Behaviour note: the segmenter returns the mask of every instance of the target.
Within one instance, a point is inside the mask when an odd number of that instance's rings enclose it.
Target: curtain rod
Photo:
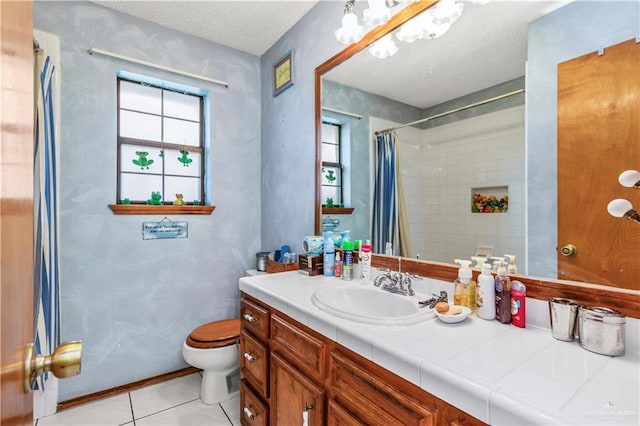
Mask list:
[[[87,50],[90,55],[97,54],[114,58],[133,63],[142,65],[161,70],[209,82],[223,86],[227,88],[229,87],[229,83],[227,82],[187,72],[157,64],[146,61],[133,58],[96,48],[91,47]]]
[[[376,136],[387,133],[391,132],[398,129],[418,124],[458,112],[478,106],[482,105],[525,92],[525,89],[519,89],[514,91],[500,95],[481,101],[476,102],[471,104],[441,113],[428,117],[394,127],[374,132]]]
[[[328,107],[323,106],[322,109],[323,110],[331,112],[348,116],[354,117],[360,120],[363,119],[363,116],[358,114],[353,113],[339,110]]]

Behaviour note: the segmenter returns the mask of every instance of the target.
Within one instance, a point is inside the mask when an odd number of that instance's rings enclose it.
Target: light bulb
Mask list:
[[[640,189],[640,172],[635,170],[626,170],[620,174],[618,180],[621,185],[627,187],[635,187]]]
[[[394,55],[399,50],[395,43],[391,38],[391,34],[387,34],[374,43],[369,49],[369,53],[375,57],[380,59],[384,59]]]
[[[610,215],[617,217],[624,217],[629,211],[633,211],[633,206],[628,200],[624,199],[615,199],[608,203],[607,209]]]

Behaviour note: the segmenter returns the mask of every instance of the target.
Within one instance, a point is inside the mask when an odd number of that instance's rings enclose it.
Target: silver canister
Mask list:
[[[611,356],[622,356],[625,352],[625,330],[626,318],[620,312],[604,307],[594,307],[580,306],[578,313],[578,332],[580,345],[585,349],[599,354]]]
[[[269,253],[270,252],[260,252],[256,253],[256,268],[257,270],[262,272],[266,272],[267,268],[267,260]]]
[[[562,298],[550,298],[548,302],[552,335],[556,339],[563,341],[574,341],[575,337],[575,328],[579,305],[578,303],[570,299]]]

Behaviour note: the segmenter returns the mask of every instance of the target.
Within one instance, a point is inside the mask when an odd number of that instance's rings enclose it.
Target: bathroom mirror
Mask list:
[[[364,72],[382,78],[393,78],[398,93],[403,91],[399,88],[406,83],[423,80],[412,78],[407,72],[412,71],[418,71],[423,77],[429,74],[431,68],[438,65],[434,59],[443,57],[433,54],[428,56],[428,60],[414,54],[416,61],[415,66],[398,67],[393,65],[394,57],[382,60],[371,57],[363,50],[384,33],[393,31],[413,15],[417,15],[429,6],[429,1],[411,5],[403,10],[407,14],[403,16],[396,15],[383,29],[377,28],[360,42],[350,46],[322,65],[316,71],[317,84],[316,91],[316,102],[317,138],[318,142],[317,153],[317,167],[320,161],[320,119],[330,113],[320,111],[320,107],[336,108],[336,105],[321,104],[320,98],[326,94],[322,85],[322,81],[328,81],[327,85],[346,84],[351,80],[348,73],[355,72],[357,76],[362,76]],[[491,80],[491,73],[486,73],[487,77],[475,88],[467,85],[468,82],[463,79],[455,84],[448,84],[437,87],[431,87],[431,95],[428,104],[418,105],[422,109],[442,104],[451,99],[462,98],[475,91],[509,81],[512,86],[506,85],[504,90],[512,90],[514,85],[524,87],[524,82],[516,79],[524,73],[524,62],[527,58],[517,57],[513,62],[520,62],[515,66],[516,70],[511,76],[514,80]],[[506,21],[510,8],[516,7],[518,3],[526,4],[530,7],[534,2],[493,2],[483,5],[465,2],[465,11],[459,21],[453,24],[449,32],[454,33],[456,26],[463,25],[465,18],[471,19],[472,8],[492,8],[492,14],[498,17],[497,22]],[[424,40],[415,42],[411,45],[398,42],[399,50],[398,55],[420,43],[431,43],[440,47],[445,44],[446,35],[441,38],[428,41]],[[320,232],[321,228],[322,213],[319,189],[320,185],[318,172],[317,176],[316,199],[316,232]],[[468,52],[452,49],[442,48],[448,60],[459,61],[464,60],[465,56],[472,55]],[[553,8],[564,3],[558,2],[547,2],[543,7],[537,6],[539,10],[532,12],[528,19],[534,19]],[[555,245],[550,249],[555,252],[543,261],[547,264],[535,271],[555,271],[556,254]],[[558,279],[554,273],[534,272],[533,276],[549,279]],[[542,231],[556,236],[557,232],[555,221],[549,221],[548,228]],[[482,38],[481,43],[485,43],[487,50],[485,54],[490,54],[492,48],[488,44],[490,37]],[[393,92],[378,92],[380,96],[393,99]],[[420,96],[419,86],[412,85],[409,89]],[[444,92],[438,91],[445,86],[456,91]],[[515,102],[515,106],[523,107],[524,101],[521,97],[521,103]],[[418,113],[414,118],[420,118],[430,115]],[[462,62],[458,62],[456,66],[458,70],[464,66]],[[495,25],[486,25],[485,29],[490,28],[494,31]],[[356,108],[345,112],[360,113]],[[496,252],[495,256],[503,256],[503,252]],[[466,252],[458,257],[474,254]],[[490,97],[481,95],[476,100]],[[520,252],[525,252],[524,241]],[[425,260],[433,260],[428,257],[420,256]],[[399,122],[411,122],[411,118]],[[606,284],[594,280],[588,282]],[[363,65],[355,64],[360,61],[361,57]],[[333,216],[341,219],[348,223],[348,219],[345,220],[338,216]],[[476,72],[469,66],[469,72]],[[523,158],[522,169],[526,167]],[[522,262],[527,259],[519,257]],[[357,207],[354,215],[358,213]],[[555,181],[550,183],[555,186]],[[517,69],[521,70],[519,75]],[[504,6],[504,10],[499,9]]]

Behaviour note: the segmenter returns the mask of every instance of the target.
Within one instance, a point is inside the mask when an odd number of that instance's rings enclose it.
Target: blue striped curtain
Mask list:
[[[60,342],[60,328],[59,270],[58,251],[58,206],[57,149],[55,136],[53,86],[53,76],[55,68],[51,62],[51,58],[40,53],[36,55],[35,86],[35,123],[34,178],[35,262],[34,281],[35,285],[34,303],[35,351],[41,354],[51,354]],[[39,381],[38,386],[42,390],[45,384]]]
[[[372,236],[373,252],[383,254],[387,243],[391,243],[395,253],[398,243],[398,213],[396,167],[396,144],[394,134],[388,133],[376,137],[376,165],[373,204]]]

